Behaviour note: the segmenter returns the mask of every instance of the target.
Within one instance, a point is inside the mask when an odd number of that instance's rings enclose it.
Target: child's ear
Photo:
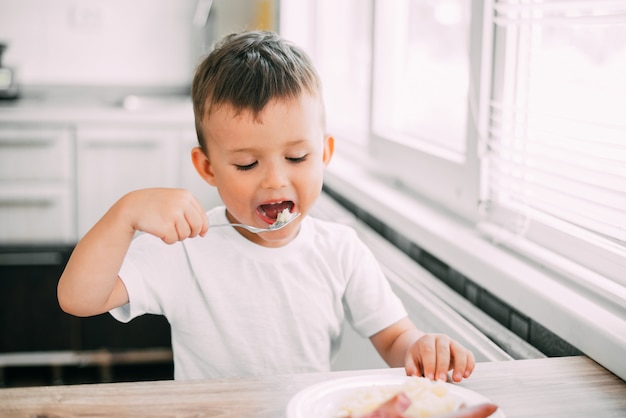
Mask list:
[[[215,186],[215,180],[214,175],[211,164],[208,158],[200,147],[194,147],[191,153],[192,161],[195,168],[199,175],[210,185]]]
[[[330,162],[332,158],[334,151],[334,137],[330,135],[326,135],[324,139],[323,160],[324,165],[327,166]]]

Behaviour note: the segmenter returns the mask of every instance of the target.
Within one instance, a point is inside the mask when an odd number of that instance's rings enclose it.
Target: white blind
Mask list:
[[[492,232],[495,226],[507,230],[513,241],[527,240],[545,248],[547,253],[556,254],[622,286],[626,286],[626,0],[601,1],[524,0],[495,0],[493,16],[494,30],[494,83],[490,108],[490,128],[486,136],[484,221]],[[615,293],[613,287],[606,293]]]

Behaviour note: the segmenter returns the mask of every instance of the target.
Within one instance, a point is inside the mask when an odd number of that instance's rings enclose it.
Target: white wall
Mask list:
[[[184,86],[189,84],[194,66],[201,55],[206,52],[215,37],[237,30],[250,29],[267,22],[263,13],[274,4],[265,0],[214,0],[208,28],[201,28],[192,24],[198,0],[0,0],[0,42],[7,42],[9,47],[5,54],[4,64],[15,68],[21,85],[129,85],[152,86]]]

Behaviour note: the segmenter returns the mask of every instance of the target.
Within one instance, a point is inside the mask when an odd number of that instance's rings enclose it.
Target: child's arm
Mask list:
[[[473,354],[457,342],[443,334],[427,334],[418,330],[408,318],[404,318],[370,337],[371,342],[390,367],[405,367],[407,375],[423,375],[433,380],[437,379],[446,380],[448,371],[453,369],[452,379],[457,382],[467,377],[472,373],[475,363]]]
[[[128,302],[128,294],[118,274],[127,251],[136,231],[142,231],[159,237],[166,243],[170,244],[187,238],[205,234],[208,229],[208,221],[201,205],[190,192],[180,189],[146,189],[129,193],[116,202],[109,210],[79,242],[73,252],[59,281],[57,292],[60,306],[65,311],[76,316],[88,316],[101,314]]]

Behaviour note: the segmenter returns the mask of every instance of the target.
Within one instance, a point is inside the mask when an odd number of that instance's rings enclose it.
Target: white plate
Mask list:
[[[410,377],[405,376],[387,375],[367,375],[336,379],[319,383],[308,387],[300,391],[289,401],[287,408],[287,418],[332,418],[339,408],[346,396],[356,389],[378,386],[386,386],[403,385]],[[466,388],[445,382],[450,393],[458,397],[468,406],[481,403],[492,403],[486,397]],[[489,418],[506,418],[502,411],[498,410]]]

